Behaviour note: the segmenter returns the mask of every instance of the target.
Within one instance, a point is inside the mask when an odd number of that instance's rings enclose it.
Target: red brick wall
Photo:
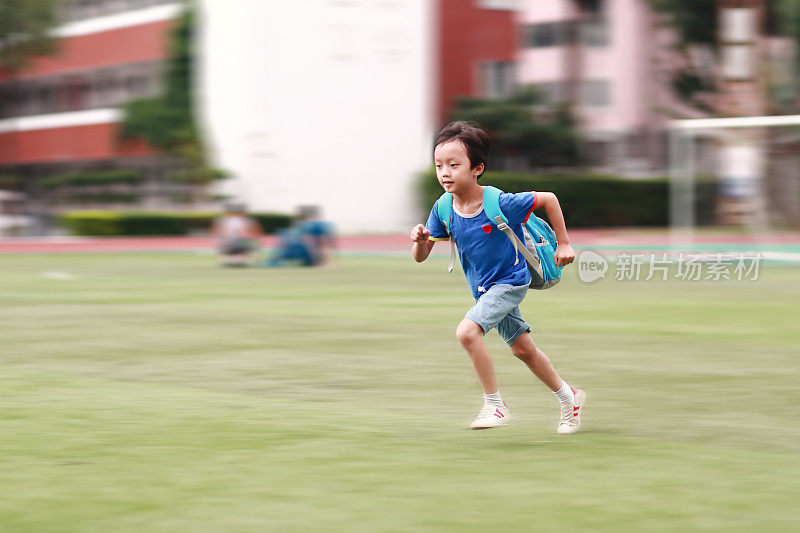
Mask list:
[[[168,31],[174,21],[168,20],[85,35],[60,39],[55,55],[36,58],[28,68],[14,77],[20,79],[50,74],[64,73],[70,71],[161,59],[167,56]],[[5,81],[10,77],[0,75],[0,81]]]
[[[0,134],[0,165],[69,161],[89,159],[101,159],[125,156],[147,155],[154,152],[144,143],[137,140],[117,142],[118,125],[114,123],[101,124],[6,133]]]
[[[438,4],[438,81],[437,116],[442,123],[447,122],[447,117],[454,103],[454,98],[462,95],[477,96],[481,88],[477,86],[480,64],[483,60],[506,61],[514,61],[517,45],[517,36],[513,11],[479,9],[477,0],[441,0]]]

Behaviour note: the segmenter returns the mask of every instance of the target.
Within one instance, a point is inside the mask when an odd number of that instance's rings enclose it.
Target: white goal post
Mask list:
[[[680,234],[683,238],[689,237],[696,224],[695,215],[695,191],[697,171],[697,141],[701,139],[714,138],[729,141],[743,138],[742,129],[758,130],[764,128],[800,126],[800,115],[717,118],[677,120],[670,122],[669,131],[670,224],[674,235]],[[767,166],[759,163],[765,163],[768,147],[762,142],[756,142],[750,147],[752,151],[750,165],[762,166],[757,171],[763,176]],[[763,179],[754,184],[753,199],[758,205],[764,206]],[[736,173],[736,164],[749,163],[745,157],[735,161],[720,161],[721,165],[727,165]],[[763,218],[759,223],[762,227],[753,229],[763,229],[764,223]]]

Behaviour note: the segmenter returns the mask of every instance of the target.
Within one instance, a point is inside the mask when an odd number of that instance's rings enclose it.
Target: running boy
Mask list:
[[[492,428],[509,423],[510,413],[499,392],[492,357],[481,337],[495,327],[516,356],[559,398],[562,414],[556,431],[563,435],[577,433],[581,423],[581,412],[586,399],[585,391],[570,387],[558,374],[545,354],[536,347],[530,334],[530,325],[525,322],[518,307],[527,293],[531,278],[525,260],[516,261],[515,249],[505,235],[495,227],[484,213],[482,203],[483,187],[477,183],[486,168],[489,145],[488,135],[482,129],[463,122],[454,122],[445,127],[435,138],[434,153],[437,179],[445,191],[453,194],[453,208],[449,228],[457,247],[461,264],[476,303],[457,327],[456,337],[469,355],[484,393],[484,406],[470,426],[474,429]],[[527,192],[516,194],[501,194],[499,201],[501,209],[519,237],[524,241],[522,226],[535,208],[543,208],[552,224],[559,243],[555,253],[556,264],[561,267],[574,261],[574,252],[570,245],[562,211],[555,195],[548,192]],[[412,254],[417,263],[427,259],[436,240],[449,240],[450,235],[434,207],[425,226],[419,224],[411,230]]]

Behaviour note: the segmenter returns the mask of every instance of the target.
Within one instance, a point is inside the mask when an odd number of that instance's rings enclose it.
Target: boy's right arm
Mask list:
[[[429,239],[431,231],[422,224],[419,224],[413,228],[410,234],[410,237],[413,243],[412,248],[412,255],[416,262],[421,262],[427,259],[435,242]]]
[[[555,262],[556,266],[564,266],[574,262],[575,254],[570,244],[563,213],[556,195],[550,192],[536,192],[536,201],[535,206],[544,208],[551,223],[557,239],[558,245],[555,251]]]

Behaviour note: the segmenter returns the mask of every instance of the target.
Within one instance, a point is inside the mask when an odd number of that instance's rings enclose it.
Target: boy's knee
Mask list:
[[[512,347],[512,352],[514,356],[523,361],[526,362],[532,358],[533,354],[526,350]]]
[[[528,362],[533,360],[535,356],[535,350],[531,350],[530,347],[516,346],[512,346],[512,350],[513,355],[519,359],[524,362]]]
[[[528,333],[524,333],[510,346],[512,354],[524,362],[532,361],[537,356],[537,349],[529,334]]]
[[[481,340],[483,335],[482,327],[473,321],[468,319],[465,319],[458,325],[456,333],[458,341],[464,346],[469,345]]]

